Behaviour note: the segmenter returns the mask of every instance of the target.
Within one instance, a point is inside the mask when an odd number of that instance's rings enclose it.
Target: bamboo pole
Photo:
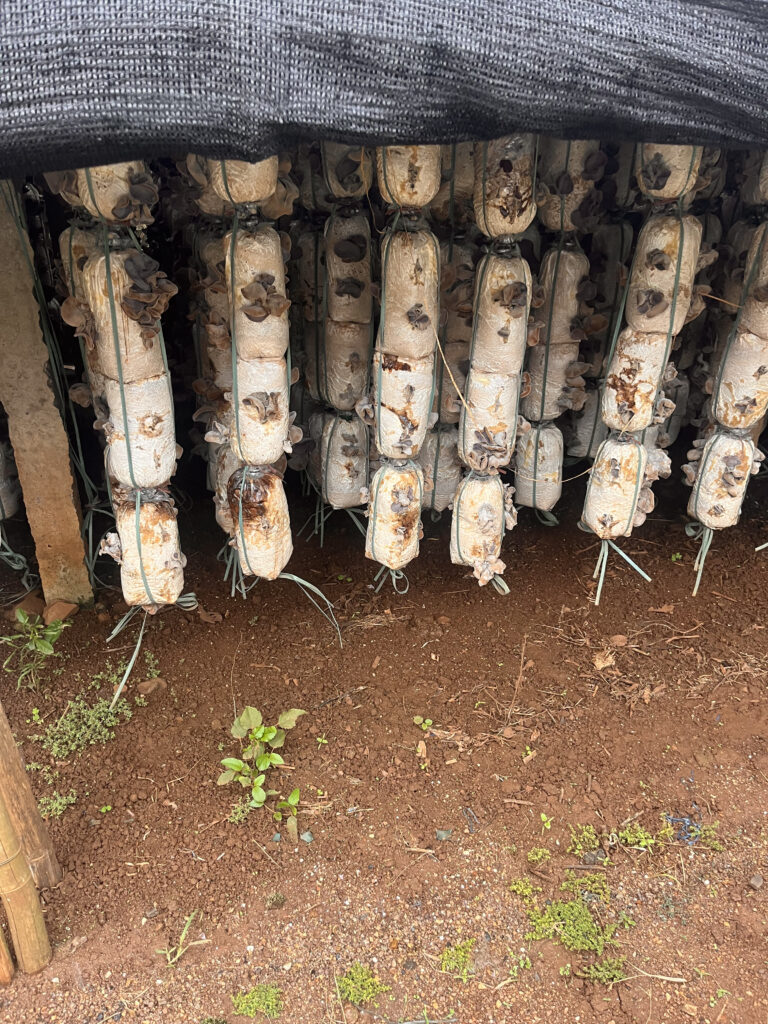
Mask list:
[[[38,896],[32,875],[23,853],[19,837],[14,828],[5,800],[0,796],[0,896],[4,905],[18,965],[22,972],[31,974],[42,970],[50,961],[52,952]]]
[[[9,984],[13,978],[15,972],[15,968],[1,927],[0,929],[0,986],[5,986]]]
[[[21,753],[17,746],[8,720],[0,702],[0,795],[5,801],[16,833],[20,836],[23,850],[38,889],[53,887],[62,880],[62,871],[58,861],[45,824],[40,816]]]

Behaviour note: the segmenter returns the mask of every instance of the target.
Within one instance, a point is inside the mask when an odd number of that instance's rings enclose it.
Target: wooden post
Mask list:
[[[0,400],[8,416],[10,436],[30,527],[34,540],[44,596],[48,604],[58,600],[82,604],[93,600],[81,534],[80,506],[70,463],[67,434],[49,379],[48,352],[43,338],[31,269],[32,252],[27,238],[21,236],[8,204],[9,182],[2,181],[0,191],[0,311]]]
[[[0,928],[0,986],[5,986],[10,984],[16,970],[3,934]]]
[[[48,834],[47,828],[39,813],[21,753],[17,745],[3,708],[0,703],[0,796],[6,804],[14,829],[21,839],[23,850],[38,889],[53,887],[62,880],[62,872]]]
[[[4,905],[18,965],[23,973],[36,973],[44,968],[51,960],[52,952],[35,884],[22,850],[20,839],[14,828],[4,800],[0,795],[0,897]]]

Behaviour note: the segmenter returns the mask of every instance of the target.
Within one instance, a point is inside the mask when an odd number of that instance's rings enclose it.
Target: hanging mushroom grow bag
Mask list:
[[[402,463],[383,462],[373,477],[370,487],[365,555],[394,571],[399,571],[418,556],[421,531],[421,511],[424,485],[422,469],[418,464],[410,461]]]
[[[638,332],[650,332],[677,335],[683,327],[690,308],[702,234],[702,223],[692,215],[678,216],[654,213],[646,222],[639,233],[626,302],[626,318],[628,326]]]
[[[693,490],[688,505],[688,514],[709,528],[715,530],[734,526],[738,521],[750,475],[756,473],[764,456],[756,449],[749,436],[742,436],[723,430],[716,430],[701,447],[697,445],[688,453],[691,462],[683,467],[689,479],[693,479]]]
[[[288,506],[280,472],[273,467],[244,466],[233,473],[228,482],[227,492],[234,533],[231,543],[237,552],[240,568],[244,576],[254,576],[272,581],[281,574],[293,551]]]
[[[531,134],[505,136],[491,141],[476,143],[474,153],[474,210],[476,223],[483,233],[492,238],[520,235],[530,225],[537,211],[534,193],[534,178],[536,171],[536,136]]]
[[[641,431],[650,426],[654,419],[657,398],[667,373],[675,374],[673,364],[667,369],[671,339],[667,334],[634,331],[629,327],[620,333],[607,373],[602,402],[602,416],[607,427],[614,430],[633,432]]]
[[[368,467],[368,430],[364,423],[356,417],[327,416],[320,442],[321,495],[323,502],[336,509],[353,508],[364,503],[365,497],[363,492],[367,485]]]
[[[435,349],[439,316],[439,289],[440,257],[437,239],[429,230],[392,231],[383,238],[381,249],[382,277],[382,306],[377,348],[402,360],[420,360],[431,356]]]
[[[158,606],[175,604],[183,589],[183,568],[187,559],[181,554],[176,517],[177,511],[166,493],[161,490],[132,491],[117,487],[112,490],[117,533],[108,533],[102,542],[101,550],[115,558],[121,566],[121,583],[124,599],[129,606],[142,606],[152,613]]]
[[[278,170],[278,157],[275,155],[255,163],[237,160],[217,160],[209,158],[205,163],[209,182],[211,187],[218,197],[235,205],[257,204],[266,200],[274,193],[277,186]]]
[[[458,430],[454,427],[439,427],[428,433],[419,452],[418,461],[422,467],[424,478],[424,488],[421,506],[438,514],[450,507],[465,469],[458,456]]]
[[[471,471],[461,482],[454,497],[450,549],[452,564],[469,566],[481,587],[503,573],[506,567],[500,556],[505,529],[513,529],[517,518],[512,503],[513,489],[508,485],[504,485],[498,475],[480,475]]]
[[[515,494],[519,504],[541,511],[550,511],[560,498],[562,491],[562,472],[564,449],[563,436],[558,427],[551,423],[535,425],[518,439],[515,457]]]
[[[582,522],[603,541],[630,535],[638,517],[638,503],[644,480],[647,457],[646,449],[632,437],[620,438],[609,437],[601,446],[595,459],[589,479],[582,518]]]
[[[465,389],[465,404],[462,409],[459,426],[459,456],[466,465],[479,472],[488,472],[506,466],[512,457],[518,425],[518,408],[521,378],[513,374],[483,372],[471,366]]]
[[[380,194],[385,202],[398,207],[407,209],[420,208],[428,205],[437,194],[441,183],[441,147],[437,145],[379,146],[376,151],[377,176]]]

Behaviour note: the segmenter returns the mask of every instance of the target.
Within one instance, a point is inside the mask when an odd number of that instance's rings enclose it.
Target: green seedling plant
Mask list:
[[[545,830],[547,831],[551,830],[552,824],[554,820],[554,817],[549,817],[543,812],[540,813],[540,818],[542,825],[542,836]]]
[[[356,1006],[376,1005],[375,1001],[378,996],[388,991],[390,987],[382,984],[369,968],[356,961],[343,976],[336,981],[340,999],[351,1003]]]
[[[528,862],[535,866],[543,864],[550,860],[551,856],[550,851],[545,848],[537,847],[533,847],[527,854],[527,858]]]
[[[284,815],[290,817],[296,817],[300,798],[300,792],[299,788],[295,788],[289,795],[286,800],[281,800],[276,803],[273,815],[273,819],[278,822],[282,821]]]
[[[618,832],[617,834],[619,842],[622,846],[639,850],[651,853],[657,841],[653,834],[637,822],[632,822]]]
[[[259,1013],[270,1020],[277,1019],[282,1012],[283,1008],[282,990],[276,985],[261,983],[245,993],[238,993],[232,996],[233,1009],[236,1015],[255,1018]]]
[[[319,748],[324,745],[328,745],[328,741],[324,733],[323,735],[315,738]]]
[[[307,713],[300,709],[291,709],[279,715],[277,727],[264,725],[261,711],[248,705],[235,720],[231,728],[231,734],[242,742],[243,749],[240,758],[223,758],[221,764],[225,770],[218,776],[217,785],[224,785],[235,782],[250,790],[250,807],[257,808],[263,807],[268,797],[278,795],[278,791],[265,788],[266,775],[271,768],[285,764],[282,756],[276,751],[284,746],[287,732],[295,727],[299,717]],[[281,815],[286,808],[295,816],[300,794],[297,788],[275,811]]]
[[[680,552],[676,552],[671,555],[671,561],[674,563],[678,563],[682,561],[682,555]]]
[[[571,841],[566,851],[580,858],[587,852],[595,852],[600,846],[600,840],[593,825],[579,825],[577,826],[569,825],[571,837]]]
[[[529,970],[533,967],[531,961],[527,954],[522,953],[517,956],[510,951],[508,951],[512,959],[512,963],[509,969],[509,975],[513,980],[517,980],[521,970]]]
[[[474,973],[473,966],[472,951],[476,942],[474,937],[454,946],[447,946],[440,955],[440,968],[441,972],[454,976],[466,984],[469,978],[470,974]]]
[[[51,795],[46,795],[40,798],[38,802],[38,809],[41,816],[45,819],[60,817],[68,807],[76,802],[77,796],[75,789],[71,789],[68,794],[61,795],[57,790]]]
[[[430,718],[425,718],[418,715],[413,717],[413,723],[419,727],[423,732],[427,732],[431,728],[433,724],[433,720]]]
[[[72,624],[57,619],[48,625],[38,616],[31,616],[21,608],[16,608],[15,615],[19,630],[15,633],[0,637],[0,644],[11,649],[3,664],[4,671],[17,674],[17,690],[24,686],[36,691],[39,684],[39,674],[49,658],[61,656],[53,649],[63,630]]]
[[[203,938],[187,941],[187,937],[193,922],[199,911],[195,910],[186,918],[177,944],[168,946],[164,948],[156,950],[156,953],[164,956],[168,967],[174,967],[190,948],[210,943],[208,938]]]

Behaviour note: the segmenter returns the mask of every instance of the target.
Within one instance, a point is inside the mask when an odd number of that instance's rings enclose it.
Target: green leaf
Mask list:
[[[273,813],[273,820],[277,822],[281,821],[283,816],[279,810],[275,810]]]
[[[18,622],[22,623],[24,625],[28,624],[29,620],[28,614],[21,608],[17,607],[15,612],[15,616]]]
[[[234,772],[241,772],[246,766],[242,760],[235,758],[226,758],[221,761],[223,767]]]
[[[261,774],[254,778],[253,782],[254,786],[260,787],[264,782],[265,778],[265,774]]]
[[[255,762],[256,766],[259,771],[263,771],[270,766],[270,755],[266,754],[263,754],[257,757]]]
[[[284,712],[279,716],[278,723],[281,728],[286,730],[294,728],[300,716],[306,714],[306,711],[299,709],[293,708]]]
[[[250,803],[252,807],[260,807],[264,805],[266,798],[266,793],[261,787],[254,787],[252,790],[252,795]]]
[[[299,802],[300,798],[300,792],[299,788],[295,788],[289,795],[287,799],[288,803],[292,806],[297,806]]]
[[[240,715],[237,721],[250,730],[258,729],[262,723],[262,715],[255,707],[247,706]]]
[[[36,649],[41,653],[48,655],[53,655],[54,651],[53,646],[47,640],[41,639],[37,639],[34,644]]]
[[[272,754],[265,755],[268,759],[271,765],[283,765],[285,762],[281,755],[274,753],[270,753]]]
[[[268,741],[270,746],[274,749],[281,748],[284,744],[286,736],[285,730],[277,728],[275,737]]]
[[[255,745],[249,745],[243,750],[242,755],[245,760],[251,760],[255,756],[256,750]]]
[[[217,780],[217,785],[224,785],[230,783],[234,778],[234,772],[228,770],[220,774]]]
[[[262,730],[262,734],[260,738],[265,742],[269,742],[276,736],[278,731],[276,727],[270,726],[271,727],[266,727]]]
[[[246,774],[241,774],[237,776],[237,780],[241,785],[244,788],[248,787],[251,783],[251,778]]]
[[[233,737],[240,739],[244,738],[248,733],[248,729],[239,724],[239,720],[235,720],[231,728],[231,733]]]

